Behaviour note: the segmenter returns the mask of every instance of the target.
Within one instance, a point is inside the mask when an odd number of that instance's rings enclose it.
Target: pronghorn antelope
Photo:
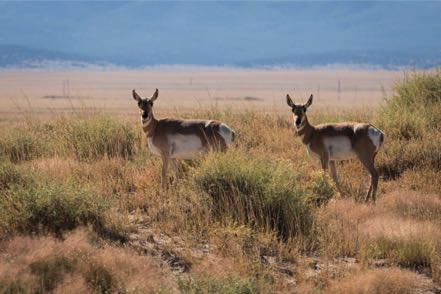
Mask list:
[[[292,109],[295,128],[299,137],[306,146],[310,156],[320,159],[323,169],[327,170],[329,164],[332,177],[339,191],[340,189],[336,170],[335,161],[345,160],[353,158],[358,158],[371,175],[371,184],[366,196],[366,202],[371,198],[375,203],[378,181],[379,177],[374,165],[375,156],[383,144],[384,140],[384,133],[373,125],[368,123],[330,123],[314,126],[310,124],[307,118],[306,112],[313,100],[313,95],[311,95],[306,104],[294,104],[289,95],[286,95],[287,103]]]
[[[163,164],[161,178],[163,188],[167,187],[167,172],[169,163],[171,160],[176,180],[178,177],[179,171],[176,159],[194,159],[201,153],[205,152],[211,149],[223,151],[227,149],[233,142],[235,138],[235,132],[224,123],[212,120],[190,120],[168,119],[156,119],[153,113],[153,103],[158,97],[158,90],[157,88],[151,98],[145,98],[138,95],[134,89],[132,93],[133,97],[137,102],[140,109],[142,125],[148,140],[148,146],[153,155],[161,156]]]

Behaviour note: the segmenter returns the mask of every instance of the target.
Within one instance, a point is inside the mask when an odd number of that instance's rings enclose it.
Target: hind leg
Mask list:
[[[379,176],[377,171],[374,165],[374,161],[376,154],[375,152],[373,155],[365,154],[361,154],[360,153],[359,158],[365,168],[367,169],[371,176],[371,180],[370,187],[367,193],[365,198],[366,202],[368,202],[370,197],[375,203],[376,199],[376,193],[378,184]]]

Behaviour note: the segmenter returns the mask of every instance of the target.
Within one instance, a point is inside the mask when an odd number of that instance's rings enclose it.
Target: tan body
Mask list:
[[[164,188],[167,184],[167,174],[168,166],[171,160],[176,179],[178,177],[179,172],[176,159],[195,159],[201,154],[211,150],[225,151],[233,142],[235,137],[234,131],[225,124],[217,121],[209,120],[194,120],[162,119],[158,120],[155,118],[152,110],[153,102],[158,96],[158,90],[150,99],[141,98],[133,90],[133,96],[140,106],[142,114],[141,118],[143,129],[147,137],[148,147],[153,154],[161,157],[163,162],[162,175],[161,180]]]
[[[312,103],[312,94],[306,105],[295,105],[290,98],[287,94],[287,104],[292,107],[294,126],[303,144],[305,144],[311,157],[319,159],[324,170],[326,170],[330,167],[332,177],[336,184],[338,189],[340,190],[336,169],[335,161],[347,160],[357,158],[369,172],[371,175],[371,184],[366,196],[366,202],[371,197],[375,202],[379,176],[374,164],[375,156],[383,144],[384,140],[384,133],[380,130],[371,124],[365,123],[331,123],[314,126],[309,123],[306,114],[306,110]]]

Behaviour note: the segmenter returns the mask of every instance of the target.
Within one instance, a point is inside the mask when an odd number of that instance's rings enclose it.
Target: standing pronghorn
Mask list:
[[[141,97],[133,90],[133,97],[138,103],[138,107],[140,108],[142,125],[148,140],[148,146],[151,152],[155,155],[161,156],[163,164],[161,177],[162,185],[165,188],[167,184],[166,180],[169,161],[171,160],[173,167],[176,179],[178,178],[178,170],[177,159],[194,159],[201,153],[205,152],[211,149],[224,151],[233,143],[235,136],[235,132],[225,124],[217,121],[209,120],[194,120],[162,119],[158,120],[154,117],[153,110],[153,102],[158,98],[158,88],[150,99]]]
[[[379,177],[374,165],[374,160],[376,155],[384,141],[384,133],[380,130],[371,124],[365,123],[331,123],[314,126],[309,123],[306,114],[307,108],[312,104],[313,98],[312,94],[306,104],[302,105],[295,105],[287,93],[287,104],[292,108],[294,124],[298,135],[307,148],[309,155],[316,158],[320,159],[323,169],[327,170],[329,164],[332,177],[337,186],[337,189],[340,191],[336,170],[335,161],[358,158],[371,175],[371,184],[366,196],[366,202],[371,197],[375,202],[378,182]]]

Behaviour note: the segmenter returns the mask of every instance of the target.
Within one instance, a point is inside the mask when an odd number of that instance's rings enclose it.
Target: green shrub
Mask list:
[[[220,279],[212,278],[206,278],[202,279],[192,280],[190,279],[186,280],[178,279],[178,286],[181,293],[188,294],[220,293],[242,294],[246,294],[259,293],[259,290],[257,286],[255,281],[251,279],[229,278]]]
[[[269,229],[275,230],[280,236],[287,237],[294,236],[299,233],[308,234],[311,224],[311,212],[306,200],[306,194],[298,185],[299,178],[291,167],[286,163],[250,158],[245,154],[237,152],[229,152],[228,154],[214,153],[208,156],[196,170],[194,174],[194,180],[199,189],[209,194],[213,201],[213,214],[220,219],[232,218],[236,221],[254,226],[264,230]]]
[[[441,68],[432,72],[406,74],[404,79],[395,85],[394,93],[380,113],[379,123],[384,129],[389,138],[406,139],[421,138],[425,135],[427,131],[439,130],[441,126]]]
[[[117,157],[129,158],[134,154],[136,143],[136,134],[132,128],[125,124],[108,118],[98,118],[100,119],[89,120],[81,119],[73,122],[69,128],[68,134],[66,138],[69,146],[73,149],[74,154],[78,160],[94,160],[106,157],[110,158]]]
[[[37,186],[25,187],[15,186],[7,192],[8,202],[4,196],[0,201],[0,206],[4,213],[0,218],[0,226],[4,226],[4,232],[15,227],[18,231],[27,232],[49,231],[59,235],[67,230],[71,230],[76,227],[83,224],[90,224],[99,230],[104,226],[104,214],[110,204],[106,200],[80,188],[68,185],[48,184],[43,184]]]

